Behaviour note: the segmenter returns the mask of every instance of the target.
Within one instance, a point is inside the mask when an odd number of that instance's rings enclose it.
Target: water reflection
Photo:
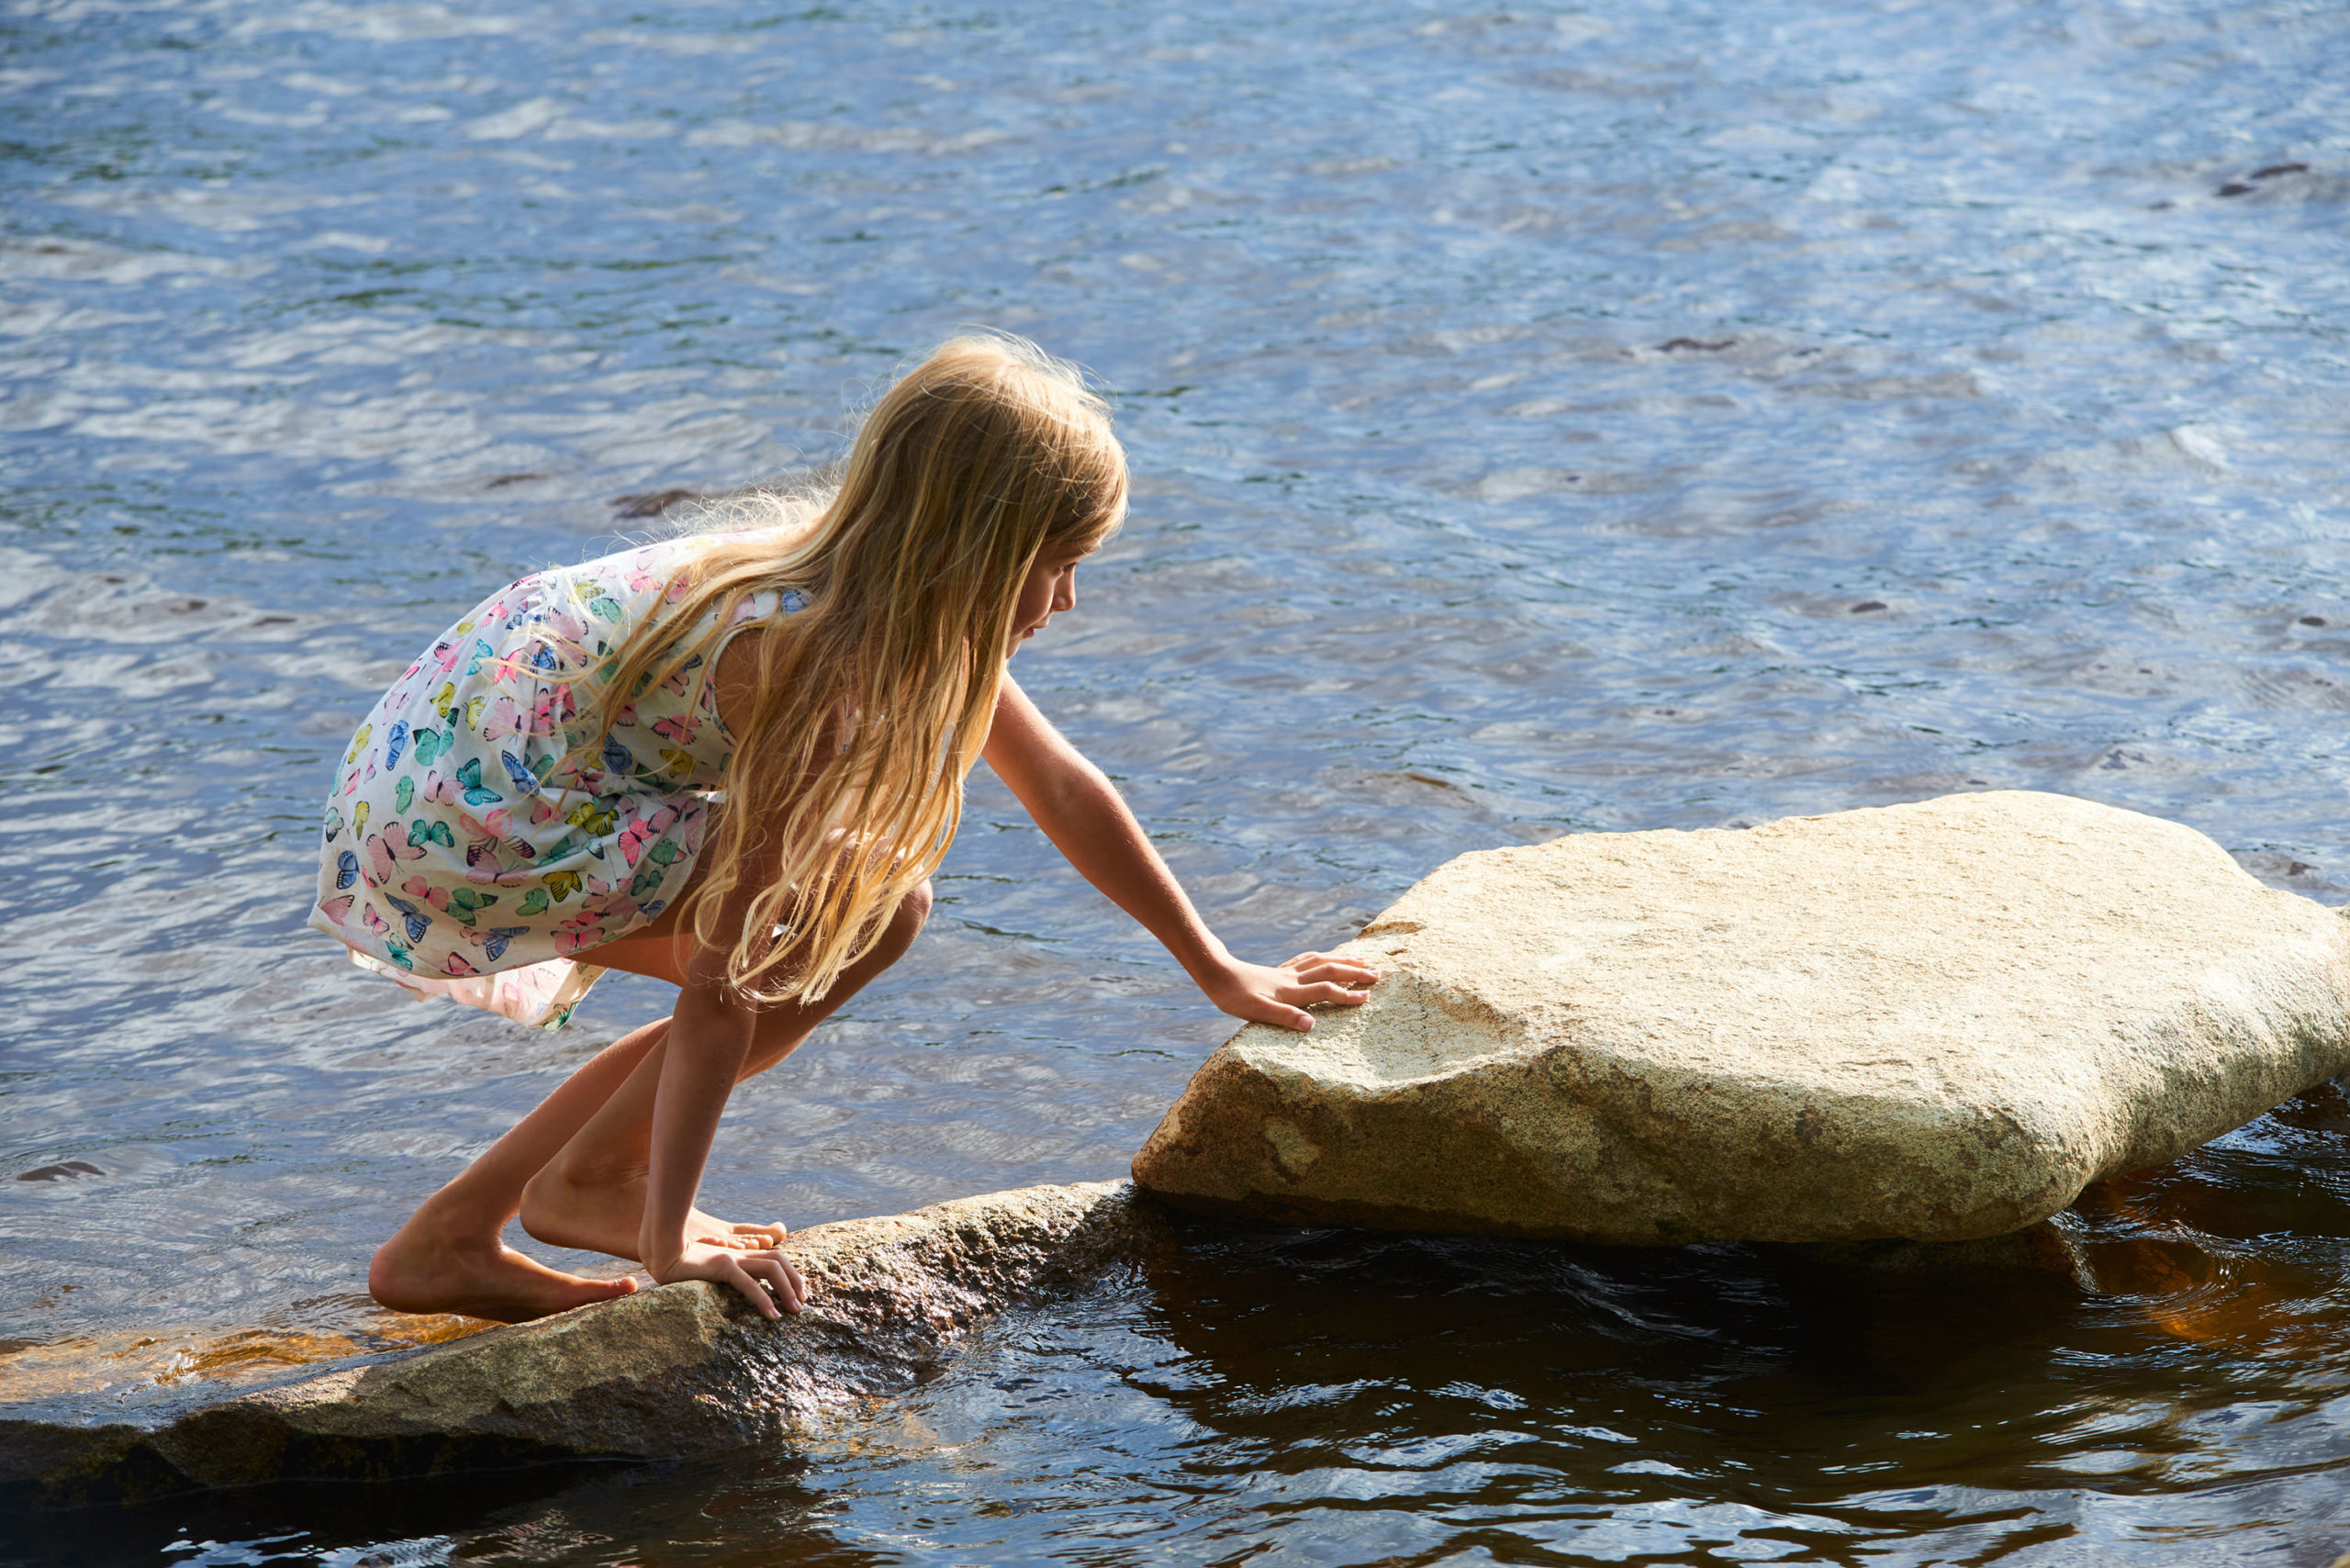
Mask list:
[[[1858,1267],[1807,1249],[1718,1247],[1647,1250],[1174,1224],[1157,1249],[1099,1291],[990,1328],[937,1383],[851,1422],[805,1454],[746,1454],[721,1464],[532,1473],[495,1487],[297,1489],[171,1502],[129,1511],[120,1561],[293,1561],[699,1562],[2135,1562],[2171,1563],[2321,1561],[2329,1532],[2350,1527],[2337,1487],[2309,1484],[2336,1463],[2350,1407],[2350,1282],[2340,1198],[2350,1096],[2333,1084],[2157,1174],[2100,1187],[2060,1219],[2073,1268]]]

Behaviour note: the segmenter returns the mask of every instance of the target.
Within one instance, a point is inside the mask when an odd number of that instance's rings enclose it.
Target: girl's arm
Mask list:
[[[1303,1008],[1316,1003],[1360,1004],[1378,972],[1357,961],[1309,952],[1276,968],[1237,961],[1208,929],[1110,780],[1059,734],[1007,674],[983,756],[1053,843],[1088,880],[1158,939],[1221,1010],[1245,1019],[1310,1031],[1315,1020]]]

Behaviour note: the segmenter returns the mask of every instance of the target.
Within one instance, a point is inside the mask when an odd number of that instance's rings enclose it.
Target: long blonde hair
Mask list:
[[[720,540],[694,556],[679,602],[616,651],[593,686],[595,756],[625,700],[686,668],[705,683],[715,674],[712,653],[744,603],[758,593],[795,594],[805,606],[771,622],[758,643],[754,693],[723,778],[724,801],[688,915],[697,942],[730,952],[725,977],[736,993],[759,1004],[818,1000],[878,940],[897,905],[934,870],[959,824],[965,776],[977,761],[992,720],[1022,587],[1038,559],[1092,550],[1124,517],[1128,476],[1106,406],[1075,370],[1019,338],[988,334],[951,339],[885,393],[862,423],[835,491],[819,511],[788,496],[751,496],[733,509],[767,525],[765,536]],[[738,929],[721,931],[723,913],[747,877],[756,879]]]

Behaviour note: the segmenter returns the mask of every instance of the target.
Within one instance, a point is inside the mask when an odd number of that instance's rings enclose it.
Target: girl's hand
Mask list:
[[[666,1284],[687,1279],[701,1279],[731,1286],[745,1296],[769,1321],[778,1318],[782,1312],[799,1313],[809,1293],[803,1277],[774,1248],[748,1250],[700,1242],[688,1242],[673,1261],[647,1268],[656,1283]]]
[[[1240,1018],[1304,1032],[1314,1028],[1314,1017],[1302,1009],[1315,1004],[1360,1005],[1367,998],[1368,988],[1381,978],[1378,971],[1359,960],[1313,953],[1303,954],[1276,968],[1228,960],[1220,971],[1203,982],[1203,990],[1222,1011]]]

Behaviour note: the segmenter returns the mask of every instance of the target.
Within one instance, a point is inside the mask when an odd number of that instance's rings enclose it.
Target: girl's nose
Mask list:
[[[1054,596],[1053,606],[1055,612],[1065,612],[1072,609],[1076,601],[1076,577],[1074,567],[1062,579]]]

